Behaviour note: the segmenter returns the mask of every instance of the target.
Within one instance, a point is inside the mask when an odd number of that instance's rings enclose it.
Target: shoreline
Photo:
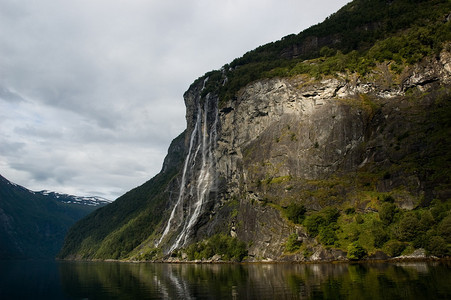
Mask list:
[[[133,264],[142,263],[167,264],[200,264],[198,265],[209,264],[239,264],[243,265],[262,264],[300,264],[298,265],[306,264],[356,264],[379,263],[392,263],[415,262],[451,262],[451,257],[433,257],[435,256],[427,257],[401,257],[396,257],[384,259],[373,259],[351,260],[326,260],[304,261],[289,261],[285,260],[259,261],[243,261],[239,262],[233,261],[223,261],[201,260],[188,261],[174,260],[159,260],[149,261],[127,260],[105,259],[60,259],[56,258],[55,261],[64,262],[106,262],[129,263]]]

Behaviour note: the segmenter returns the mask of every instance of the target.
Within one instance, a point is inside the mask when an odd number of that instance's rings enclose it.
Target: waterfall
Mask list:
[[[186,244],[192,229],[199,219],[201,215],[203,207],[208,200],[211,188],[214,181],[214,164],[213,153],[217,137],[217,132],[218,114],[216,104],[214,102],[214,120],[209,120],[208,116],[209,108],[209,95],[205,98],[203,110],[198,103],[194,129],[191,134],[189,147],[183,168],[178,199],[171,213],[167,224],[160,239],[157,244],[158,246],[173,228],[179,232],[174,242],[169,249],[169,253]]]
[[[184,226],[175,243],[171,246],[170,251],[171,252],[186,243],[188,237],[188,233],[197,221],[200,215],[202,207],[208,200],[211,185],[213,182],[213,172],[212,168],[214,163],[213,158],[213,147],[216,140],[217,112],[215,109],[215,120],[209,131],[207,119],[208,101],[205,101],[204,108],[204,117],[201,134],[202,138],[199,148],[202,152],[201,164],[201,168],[197,179],[196,194],[195,193],[196,198],[193,206],[190,206],[189,221],[184,223]],[[195,209],[191,214],[191,208]],[[181,243],[182,239],[184,243]]]
[[[158,246],[166,235],[167,235],[170,229],[177,210],[181,205],[185,191],[186,182],[186,178],[187,168],[189,163],[194,142],[198,130],[201,112],[199,108],[198,113],[196,120],[195,126],[191,135],[190,140],[189,148],[187,157],[186,157],[182,173],[182,177],[180,186],[179,195],[176,204],[173,209],[171,213],[170,217],[161,237],[156,245]],[[183,210],[182,212],[182,219],[183,217]]]

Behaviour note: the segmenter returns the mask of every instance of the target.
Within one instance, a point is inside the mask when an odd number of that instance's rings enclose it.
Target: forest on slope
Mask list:
[[[75,203],[74,196],[64,195],[53,193],[34,192],[16,184],[12,183],[0,175],[0,259],[53,259],[61,248],[65,236],[69,228],[77,221],[101,206],[106,205],[107,201],[97,202],[91,201],[90,205],[80,202]]]

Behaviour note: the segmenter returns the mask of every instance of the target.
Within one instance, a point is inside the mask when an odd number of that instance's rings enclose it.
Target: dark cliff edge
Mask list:
[[[171,144],[161,172],[151,180],[90,215],[71,228],[59,257],[63,259],[110,259],[131,261],[208,262],[235,261],[297,261],[301,262],[399,258],[413,259],[449,256],[451,239],[451,184],[449,167],[451,160],[451,28],[450,21],[451,3],[447,1],[392,1],[361,0],[351,2],[325,21],[301,33],[258,48],[218,70],[207,73],[192,84],[185,94],[187,130]]]

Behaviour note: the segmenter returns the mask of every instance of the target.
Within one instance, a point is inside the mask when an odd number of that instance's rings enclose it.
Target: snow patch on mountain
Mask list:
[[[55,198],[58,201],[63,203],[72,204],[76,204],[92,206],[104,206],[114,201],[102,197],[96,196],[77,196],[66,194],[62,194],[46,190],[43,190],[35,193]]]

